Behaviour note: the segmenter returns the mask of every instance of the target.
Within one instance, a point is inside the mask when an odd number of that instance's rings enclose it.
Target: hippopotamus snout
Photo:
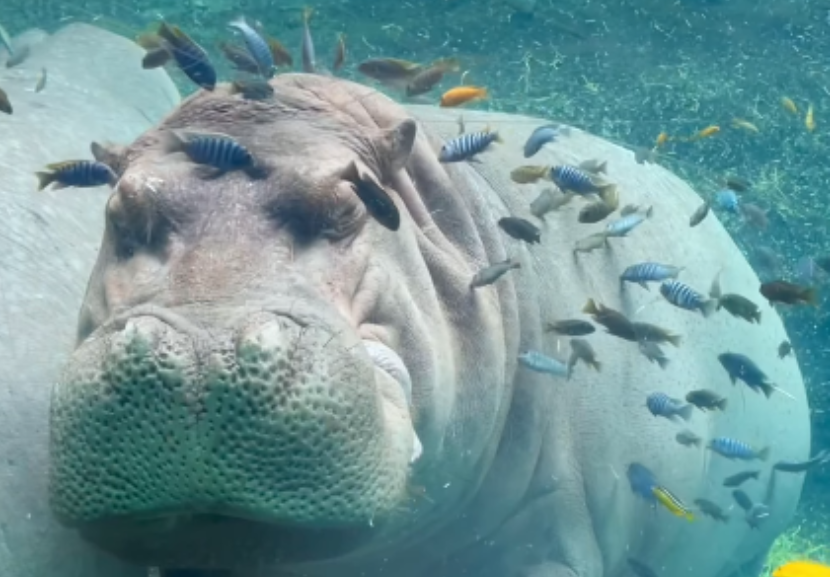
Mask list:
[[[421,448],[411,425],[407,399],[408,373],[397,355],[378,342],[363,343],[350,331],[334,331],[319,323],[267,312],[254,313],[229,328],[205,329],[168,310],[143,307],[102,327],[80,345],[54,391],[51,411],[52,505],[59,517],[70,524],[82,526],[112,519],[126,521],[194,514],[217,515],[269,524],[317,527],[364,526],[396,509],[405,494],[409,465]]]

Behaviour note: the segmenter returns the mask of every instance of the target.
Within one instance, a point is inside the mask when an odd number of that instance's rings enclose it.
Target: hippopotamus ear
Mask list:
[[[126,154],[127,147],[108,142],[101,144],[93,141],[90,146],[91,153],[96,160],[107,165],[120,177],[126,168]]]
[[[384,179],[389,177],[403,168],[406,164],[412,151],[417,131],[417,126],[415,121],[411,119],[406,119],[390,129],[385,130],[381,136],[378,148],[381,152],[382,158],[378,159],[384,170]]]

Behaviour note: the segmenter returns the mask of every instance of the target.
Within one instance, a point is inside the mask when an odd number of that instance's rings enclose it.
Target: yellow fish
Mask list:
[[[807,560],[801,560],[787,563],[775,569],[772,573],[773,577],[830,577],[830,566],[816,562]]]
[[[793,100],[786,96],[781,97],[781,104],[784,109],[793,114],[796,115],[798,114],[798,110],[796,105]]]
[[[812,104],[809,104],[807,112],[805,118],[805,125],[806,129],[810,132],[814,131],[816,127],[813,108]]]
[[[690,141],[698,140],[712,136],[716,134],[720,131],[720,127],[716,125],[712,125],[705,128],[698,133],[688,138],[687,140]]]
[[[693,521],[695,517],[691,510],[678,498],[664,487],[656,486],[652,489],[652,493],[660,504],[674,515]]]
[[[665,132],[661,132],[658,136],[655,143],[654,149],[656,149],[664,144],[670,140],[670,139],[669,135]]]
[[[757,126],[750,122],[739,118],[735,118],[732,122],[732,127],[742,129],[755,133],[759,133]]]

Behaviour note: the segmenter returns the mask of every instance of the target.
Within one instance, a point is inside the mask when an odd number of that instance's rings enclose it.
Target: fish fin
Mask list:
[[[713,313],[717,310],[718,299],[710,299],[705,302],[701,308],[701,312],[703,316],[708,318]]]
[[[667,341],[671,344],[676,347],[679,347],[682,340],[682,336],[680,335],[672,334],[667,337]]]
[[[735,385],[737,381],[737,377],[730,373],[729,378],[730,376],[731,383],[733,386]]]
[[[718,402],[716,406],[722,411],[726,409],[728,401],[725,397]]]
[[[761,324],[761,315],[762,315],[761,311],[757,311],[756,315],[754,317],[756,323]]]
[[[644,281],[639,281],[638,284],[643,288],[650,291],[650,290],[647,283]]]
[[[186,135],[180,131],[173,129],[163,132],[160,139],[163,150],[167,154],[184,151],[187,141]]]
[[[818,307],[817,293],[815,287],[809,287],[804,290],[802,294],[802,298],[803,298],[805,302],[815,307]]]
[[[582,312],[591,315],[595,315],[599,313],[599,311],[595,302],[591,297],[583,307]]]
[[[649,207],[645,213],[645,216],[646,218],[650,218],[653,214],[653,206],[649,206]]]
[[[602,162],[598,164],[595,170],[595,172],[599,174],[602,173],[606,173],[607,165],[607,160],[603,160]]]
[[[700,447],[701,445],[701,439],[698,438],[691,441],[691,444],[695,447]]]
[[[756,453],[756,457],[760,460],[762,461],[766,461],[769,455],[769,447],[764,447]]]
[[[38,191],[42,191],[46,189],[49,185],[55,182],[56,175],[52,172],[35,172],[36,176],[38,179]]]
[[[662,358],[657,358],[656,360],[661,369],[665,369],[669,363],[669,359],[660,357]],[[697,447],[698,444],[699,446],[699,441],[695,441]]]
[[[709,294],[710,298],[715,299],[720,299],[722,295],[722,290],[720,284],[720,276],[724,268],[720,268],[714,277],[710,286]],[[718,305],[718,310],[720,310],[720,302]]]
[[[769,398],[774,391],[775,389],[774,385],[771,384],[766,382],[762,382],[760,385],[761,390],[765,394],[766,398]]]
[[[597,372],[601,372],[601,366],[602,366],[601,362],[597,361],[594,361],[591,365]]]
[[[692,404],[687,404],[675,413],[683,419],[683,420],[688,421],[691,417],[693,412],[693,408],[694,408]]]

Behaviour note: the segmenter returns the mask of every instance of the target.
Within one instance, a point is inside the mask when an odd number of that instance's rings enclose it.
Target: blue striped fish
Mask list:
[[[653,262],[645,262],[633,265],[626,268],[620,277],[621,282],[633,282],[648,290],[647,282],[654,281],[663,281],[669,279],[675,279],[683,268]]]
[[[606,235],[610,237],[622,237],[626,235],[652,215],[652,208],[650,207],[645,213],[637,213],[629,214],[620,218],[615,221],[608,224],[606,228]]]
[[[218,133],[202,133],[194,132],[173,130],[169,132],[171,137],[167,145],[167,152],[184,152],[194,163],[210,166],[222,172],[250,168],[255,165],[255,161],[251,153],[243,146],[230,136]]]
[[[555,376],[562,376],[567,377],[569,373],[568,368],[566,364],[554,358],[548,356],[538,351],[532,350],[528,350],[518,356],[518,360],[524,366],[534,371],[549,374]]]
[[[551,180],[565,193],[570,192],[582,195],[593,194],[600,194],[609,188],[615,185],[603,182],[587,172],[577,167],[570,165],[556,165],[551,168],[550,173]]]
[[[709,442],[707,448],[729,459],[750,460],[757,459],[763,461],[767,459],[769,452],[769,447],[765,447],[759,450],[756,450],[746,443],[729,437],[716,437]]]
[[[195,83],[205,89],[210,91],[214,90],[217,78],[216,72],[205,50],[178,27],[162,22],[157,33],[165,42],[164,46],[168,49],[180,69]]]
[[[494,142],[501,142],[501,138],[496,131],[485,130],[483,131],[466,133],[450,140],[442,146],[439,156],[439,161],[445,163],[473,160],[474,156],[484,151],[488,146]]]
[[[678,416],[684,420],[688,420],[692,416],[693,406],[678,399],[672,398],[661,392],[656,392],[649,395],[646,400],[646,406],[653,416],[661,416],[671,420]]]
[[[240,17],[230,22],[228,26],[240,32],[251,55],[256,62],[258,66],[260,74],[266,78],[272,78],[275,66],[272,53],[269,46],[259,33],[250,26],[242,15]]]
[[[38,190],[41,191],[54,183],[54,189],[70,187],[93,187],[116,183],[117,177],[112,169],[106,164],[98,161],[84,160],[72,160],[50,164],[46,166],[47,171],[35,173],[39,181]]]
[[[692,311],[700,311],[703,316],[707,317],[715,311],[718,303],[717,299],[708,299],[687,285],[677,280],[670,280],[662,283],[660,287],[660,293],[669,302],[677,307]]]

